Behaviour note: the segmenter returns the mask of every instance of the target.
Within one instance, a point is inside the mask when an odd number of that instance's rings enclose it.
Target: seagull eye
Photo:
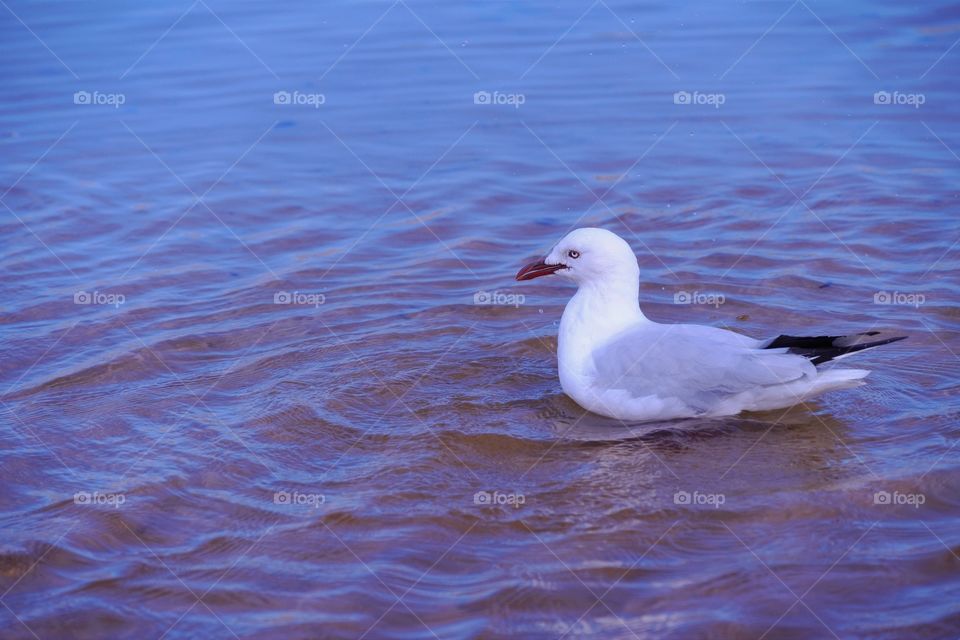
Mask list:
[[[571,259],[577,259],[580,257],[580,253],[578,251],[574,250],[570,250],[567,254]]]

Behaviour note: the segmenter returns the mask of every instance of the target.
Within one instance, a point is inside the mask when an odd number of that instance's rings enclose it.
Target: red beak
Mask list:
[[[561,264],[548,265],[542,260],[524,266],[516,275],[516,281],[530,280],[539,277],[552,274],[567,267]]]

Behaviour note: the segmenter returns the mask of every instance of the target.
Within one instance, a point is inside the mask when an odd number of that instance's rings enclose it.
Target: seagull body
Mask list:
[[[516,275],[519,281],[554,274],[573,280],[579,288],[565,308],[560,325],[558,341],[559,380],[565,393],[587,410],[613,418],[636,421],[734,415],[742,411],[762,411],[792,406],[826,391],[859,386],[869,371],[860,369],[817,369],[819,364],[906,337],[876,338],[878,332],[841,336],[798,337],[782,335],[772,339],[756,339],[716,327],[688,324],[659,324],[648,319],[639,307],[639,268],[633,251],[622,238],[605,229],[581,228],[566,235],[543,260],[527,265]]]

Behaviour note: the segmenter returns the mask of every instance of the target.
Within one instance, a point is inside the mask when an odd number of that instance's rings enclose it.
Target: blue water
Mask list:
[[[192,3],[12,2],[0,6],[3,75],[0,84],[0,230],[4,276],[0,312],[0,635],[4,638],[508,638],[954,638],[960,635],[957,418],[960,129],[957,119],[960,9],[948,3],[844,2],[348,2],[271,4],[198,0]],[[555,329],[570,290],[548,278],[519,286],[512,274],[574,227],[590,225],[611,228],[632,243],[641,264],[643,311],[657,321],[710,323],[757,336],[889,330],[911,338],[858,357],[871,383],[790,411],[641,430],[585,413],[558,388]]]

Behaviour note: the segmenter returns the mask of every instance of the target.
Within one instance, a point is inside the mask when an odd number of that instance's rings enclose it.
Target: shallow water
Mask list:
[[[958,103],[959,10],[949,3],[733,3],[357,2],[265,4],[200,0],[180,3],[11,3],[0,12],[5,61],[0,103],[3,297],[0,303],[1,635],[5,638],[417,638],[505,637],[689,638],[943,638],[960,636],[958,428]],[[559,281],[512,282],[513,273],[573,226],[602,225],[624,235],[639,253],[644,311],[655,320],[712,324],[759,336],[885,329],[911,338],[856,358],[873,371],[868,384],[792,410],[708,421],[631,426],[585,413],[560,392],[555,365],[556,325],[571,290]]]

